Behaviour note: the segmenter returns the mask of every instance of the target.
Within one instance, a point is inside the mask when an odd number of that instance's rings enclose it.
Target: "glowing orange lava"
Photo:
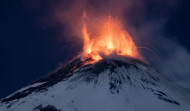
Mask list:
[[[100,55],[108,55],[113,54],[125,56],[128,56],[136,58],[140,58],[140,56],[134,42],[133,42],[132,38],[129,34],[129,33],[125,31],[121,23],[116,19],[112,18],[109,16],[110,17],[106,17],[99,19],[97,23],[93,23],[93,25],[84,22],[82,27],[83,45],[83,53],[84,57],[92,57],[94,60],[95,61],[102,59],[102,56]]]

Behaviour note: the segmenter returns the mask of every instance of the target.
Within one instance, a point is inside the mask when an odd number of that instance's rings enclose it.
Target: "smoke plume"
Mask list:
[[[32,2],[28,5],[32,5],[41,4],[45,3],[47,13],[42,15],[40,18],[40,20],[49,25],[53,27],[57,25],[61,26],[63,31],[61,36],[64,41],[69,41],[77,47],[81,47],[80,49],[82,49],[81,31],[82,24],[85,16],[88,16],[89,20],[87,18],[86,22],[92,23],[88,20],[98,21],[97,17],[101,17],[109,15],[120,19],[124,25],[125,29],[131,34],[137,46],[139,51],[152,66],[160,72],[171,80],[184,87],[189,88],[190,86],[190,68],[189,70],[190,62],[190,54],[183,46],[179,44],[177,40],[173,41],[169,35],[166,35],[164,31],[165,24],[167,21],[170,14],[174,9],[178,8],[178,0],[166,0],[162,1],[158,0],[69,0],[54,0],[53,2],[50,0],[42,0],[38,2]],[[77,50],[80,52],[82,50]]]

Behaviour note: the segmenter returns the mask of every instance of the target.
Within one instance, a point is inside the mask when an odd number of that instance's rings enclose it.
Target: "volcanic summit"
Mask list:
[[[148,65],[144,63],[139,60],[133,58],[120,56],[117,56],[113,58],[106,58],[93,63],[88,63],[93,60],[90,57],[82,61],[81,58],[76,58],[71,61],[64,66],[57,70],[40,79],[25,87],[19,90],[7,97],[2,99],[0,105],[0,109],[3,111],[98,111],[125,111],[123,110],[136,111],[189,111],[190,107],[189,106],[190,101],[188,97],[187,99],[187,94],[186,90],[174,84],[152,68]]]
[[[0,110],[3,111],[190,111],[190,100],[188,96],[188,92],[183,88],[178,86],[170,81],[165,77],[151,67],[139,53],[135,44],[131,36],[123,27],[122,23],[117,18],[109,17],[101,17],[94,21],[86,16],[84,16],[83,24],[81,26],[81,35],[83,42],[83,52],[80,56],[75,58],[58,69],[41,78],[29,85],[2,99],[0,103]]]

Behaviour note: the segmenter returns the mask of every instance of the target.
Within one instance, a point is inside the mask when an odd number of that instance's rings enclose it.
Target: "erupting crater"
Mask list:
[[[83,22],[82,28],[83,48],[83,58],[91,58],[95,61],[92,62],[95,62],[101,59],[102,59],[102,55],[106,55],[107,56],[111,54],[126,56],[128,56],[142,60],[142,58],[138,52],[137,48],[131,36],[124,28],[121,22],[116,18],[110,16],[106,17],[101,17],[97,19],[99,20],[89,20],[93,22],[86,22],[88,18],[86,16],[85,19]]]

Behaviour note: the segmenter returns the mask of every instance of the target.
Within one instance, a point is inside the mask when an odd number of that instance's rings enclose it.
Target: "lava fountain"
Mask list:
[[[125,56],[129,56],[135,58],[143,60],[142,59],[142,58],[138,52],[137,48],[131,36],[124,28],[120,20],[117,19],[119,18],[110,17],[112,16],[109,16],[105,17],[101,17],[96,20],[89,20],[91,21],[90,23],[85,21],[84,19],[82,27],[83,48],[83,57],[91,57],[94,61],[92,62],[95,62],[101,59],[102,59],[102,55],[108,56],[109,55],[113,54]]]

